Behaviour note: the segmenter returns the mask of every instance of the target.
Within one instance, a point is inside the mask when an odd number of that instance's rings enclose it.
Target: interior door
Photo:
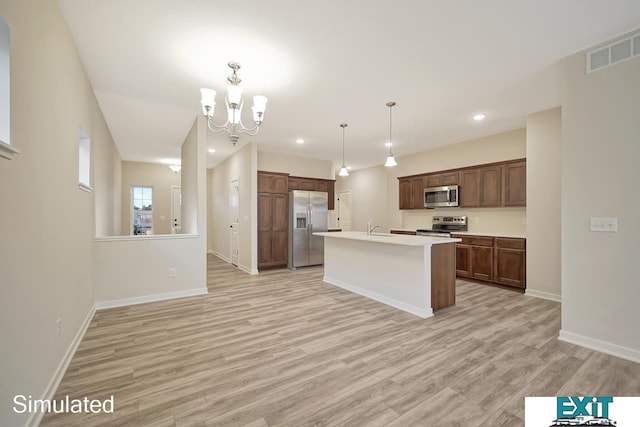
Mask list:
[[[351,231],[351,191],[338,192],[338,227],[343,231]]]
[[[230,211],[230,260],[233,265],[238,266],[239,254],[239,188],[238,179],[230,182],[230,198],[229,202],[230,206],[229,213]]]
[[[174,234],[181,232],[181,187],[177,186],[172,186],[171,189],[171,214],[172,218],[171,227],[171,233]]]

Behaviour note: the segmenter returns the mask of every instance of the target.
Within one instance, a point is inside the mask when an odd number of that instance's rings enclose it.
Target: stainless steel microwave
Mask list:
[[[424,190],[424,204],[425,208],[446,207],[455,207],[459,206],[459,185],[452,185],[450,186],[446,186],[426,188]]]

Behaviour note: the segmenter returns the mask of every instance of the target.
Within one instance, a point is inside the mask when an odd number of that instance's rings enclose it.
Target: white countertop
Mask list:
[[[391,244],[409,246],[424,246],[438,244],[453,243],[460,242],[460,239],[438,237],[405,235],[384,233],[374,233],[368,237],[365,231],[349,231],[347,232],[323,232],[313,233],[316,235],[333,238],[355,240],[365,241],[379,243]]]
[[[513,233],[491,232],[469,231],[464,232],[452,232],[452,234],[460,235],[479,236],[495,237],[514,238],[519,238],[526,239],[526,234],[522,233]],[[400,231],[415,232],[417,229],[401,228],[391,228],[390,231]]]

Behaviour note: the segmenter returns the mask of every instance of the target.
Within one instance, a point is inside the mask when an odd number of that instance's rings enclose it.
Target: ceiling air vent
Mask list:
[[[597,71],[635,57],[640,57],[640,33],[629,37],[593,51],[586,54],[587,64],[587,73]]]

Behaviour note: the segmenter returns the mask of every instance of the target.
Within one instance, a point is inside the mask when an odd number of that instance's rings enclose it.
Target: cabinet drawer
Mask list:
[[[526,247],[526,240],[517,238],[496,238],[496,247],[499,248],[516,249],[520,249],[524,250]]]
[[[494,242],[493,241],[493,237],[481,237],[474,236],[470,237],[472,245],[493,247]]]
[[[493,237],[475,236],[469,236],[457,235],[453,234],[451,238],[458,238],[462,239],[462,244],[480,246],[484,246],[493,247],[494,241]]]

